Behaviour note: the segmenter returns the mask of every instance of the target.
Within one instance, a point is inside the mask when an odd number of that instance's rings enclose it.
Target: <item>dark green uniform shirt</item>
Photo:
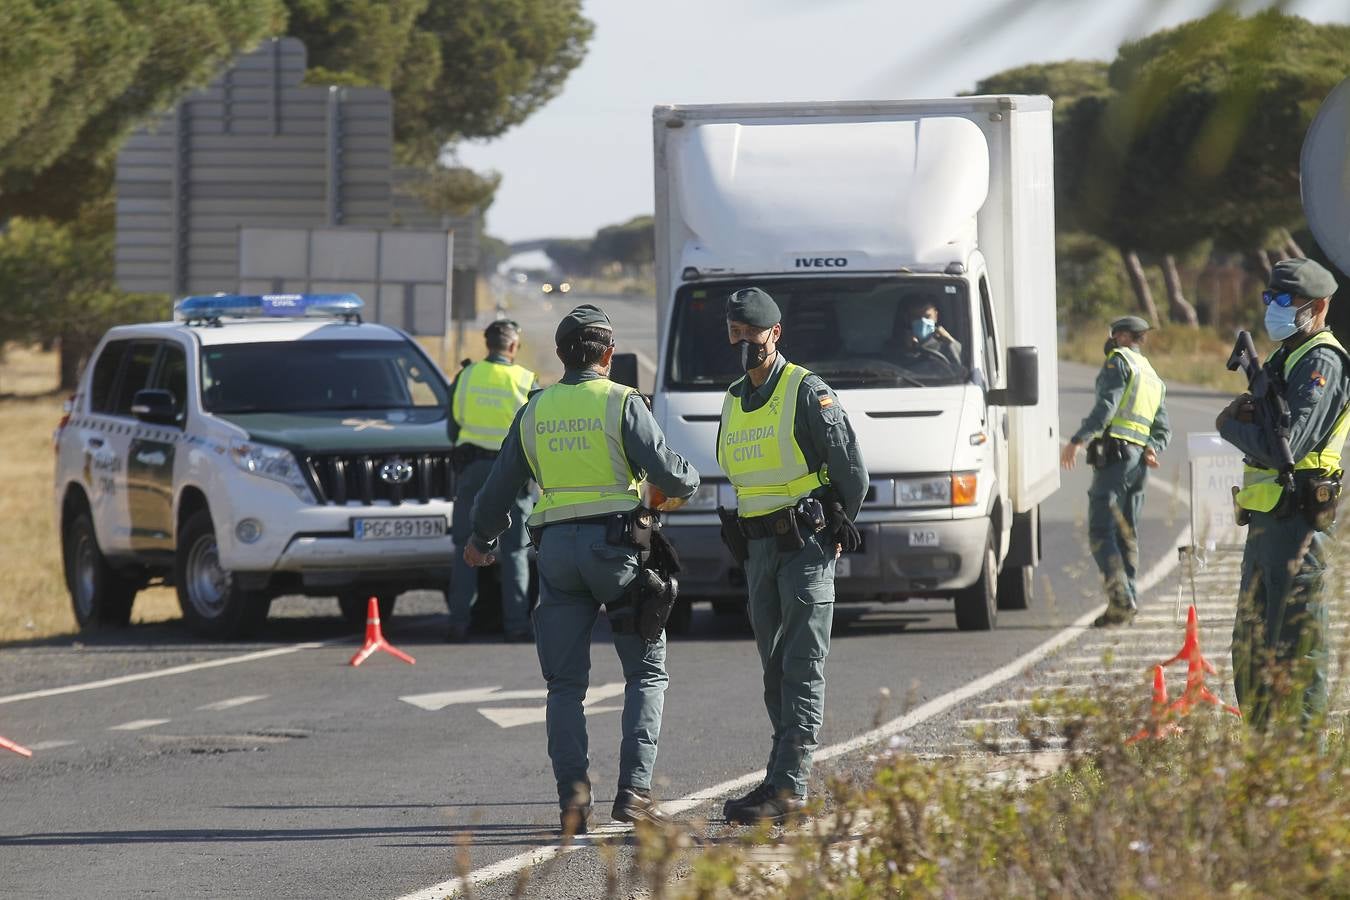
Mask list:
[[[1117,411],[1131,374],[1128,359],[1122,354],[1114,354],[1105,361],[1096,378],[1095,386],[1096,402],[1072,438],[1072,442],[1083,443],[1105,432],[1111,420]],[[1170,442],[1171,433],[1164,396],[1152,423],[1148,446],[1160,454]]]
[[[447,431],[449,439],[452,443],[458,443],[458,436],[462,427],[455,419],[453,414],[455,393],[459,379],[465,368],[461,368],[452,381],[449,390],[449,409],[447,413]],[[500,353],[491,353],[485,358],[486,362],[509,365],[513,362]],[[536,378],[531,387],[531,393],[538,390],[539,386]]]
[[[1320,447],[1327,439],[1337,418],[1350,400],[1350,388],[1342,354],[1330,347],[1320,346],[1307,352],[1294,367],[1285,383],[1284,397],[1291,411],[1290,445],[1295,462]],[[1270,446],[1260,422],[1245,423],[1227,417],[1220,425],[1219,434],[1258,465],[1267,468],[1278,468],[1277,455]],[[1281,345],[1267,363],[1280,371],[1291,350]]]
[[[647,480],[669,498],[687,499],[695,493],[700,482],[699,474],[690,463],[666,445],[664,435],[641,397],[633,392],[625,403],[622,430],[622,442],[625,455],[637,478]],[[476,497],[472,514],[474,544],[481,551],[487,551],[500,533],[510,525],[509,508],[514,497],[533,476],[521,444],[520,421],[526,407],[522,407],[517,413],[488,479]],[[605,377],[593,370],[578,371],[568,369],[561,380],[561,384],[576,384]]]
[[[869,486],[869,478],[854,431],[838,398],[819,376],[809,375],[803,380],[798,392],[794,436],[809,468],[814,471],[828,463],[830,482],[837,492],[850,518],[856,518]],[[730,393],[741,400],[743,411],[749,412],[764,406],[774,393],[787,361],[780,351],[776,356],[768,379],[758,389],[754,389],[748,377],[730,387]]]

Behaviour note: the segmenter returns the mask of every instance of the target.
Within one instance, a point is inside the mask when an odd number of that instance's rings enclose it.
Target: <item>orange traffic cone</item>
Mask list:
[[[383,638],[377,600],[373,595],[368,602],[368,613],[364,646],[350,659],[350,666],[358,666],[378,650],[382,650],[409,664],[415,664],[414,658],[392,646]]]
[[[1127,740],[1125,744],[1130,745],[1149,737],[1160,740],[1172,734],[1180,733],[1182,729],[1174,722],[1168,721],[1171,715],[1163,665],[1154,666],[1152,701],[1149,724]]]
[[[1205,685],[1205,674],[1216,674],[1216,667],[1201,653],[1196,606],[1190,605],[1188,614],[1185,638],[1181,650],[1172,658],[1160,665],[1165,666],[1184,660],[1187,664],[1186,686],[1181,696],[1171,704],[1170,710],[1184,715],[1189,713],[1194,705],[1201,702],[1218,707],[1224,711],[1241,717],[1241,712],[1236,708],[1225,704]]]
[[[3,737],[0,737],[0,749],[8,750],[25,757],[32,757],[32,751],[18,744]]]

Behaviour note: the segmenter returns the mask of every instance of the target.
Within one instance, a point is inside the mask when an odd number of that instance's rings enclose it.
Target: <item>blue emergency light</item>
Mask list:
[[[281,318],[332,317],[359,322],[365,303],[360,297],[352,293],[332,293],[328,294],[277,294],[255,295],[222,294],[189,296],[179,301],[175,307],[176,315],[189,322],[198,321],[216,324],[223,318],[275,317]]]

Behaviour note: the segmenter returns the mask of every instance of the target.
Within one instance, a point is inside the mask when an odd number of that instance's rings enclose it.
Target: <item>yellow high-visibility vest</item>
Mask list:
[[[462,370],[457,378],[451,411],[459,427],[458,441],[493,451],[499,451],[518,410],[526,403],[535,378],[535,374],[522,366],[485,360],[471,364]]]
[[[739,516],[746,517],[766,515],[791,506],[828,480],[826,470],[811,471],[794,436],[794,430],[799,388],[809,371],[789,362],[783,369],[774,392],[767,402],[754,411],[744,412],[741,399],[729,391],[724,398],[717,452],[718,464],[736,489]],[[743,383],[750,389],[747,376],[731,386]]]
[[[1243,486],[1236,496],[1236,502],[1241,508],[1261,512],[1270,512],[1279,504],[1283,489],[1278,482],[1278,470],[1244,464]],[[1350,430],[1350,405],[1346,405],[1336,419],[1326,440],[1295,463],[1295,470],[1317,470],[1333,473],[1341,470],[1342,449]],[[1340,351],[1343,357],[1350,361],[1350,355],[1328,329],[1314,335],[1287,356],[1282,367],[1282,376],[1287,380],[1298,362],[1307,353],[1319,346],[1330,346]]]
[[[634,390],[605,379],[594,379],[575,384],[556,384],[536,394],[528,403],[520,424],[521,445],[542,494],[527,523],[535,526],[631,510],[641,504],[638,482],[623,450],[622,427],[625,403]]]
[[[1150,438],[1153,421],[1164,399],[1165,386],[1143,354],[1132,348],[1118,347],[1108,357],[1121,356],[1130,368],[1130,376],[1120,403],[1107,428],[1107,435],[1141,446],[1147,446]]]

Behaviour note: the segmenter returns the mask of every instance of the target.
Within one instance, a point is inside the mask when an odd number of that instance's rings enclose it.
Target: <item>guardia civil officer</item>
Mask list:
[[[724,400],[717,446],[718,462],[736,490],[738,510],[722,511],[724,540],[746,567],[749,615],[763,669],[764,699],[773,735],[764,782],[744,796],[726,802],[723,813],[729,821],[747,824],[763,821],[779,823],[803,806],[823,712],[825,672],[833,613],[835,561],[842,543],[849,550],[857,548],[859,534],[853,525],[869,483],[855,434],[836,395],[821,378],[787,361],[777,347],[782,334],[780,309],[767,291],[752,287],[731,293],[725,306],[729,341],[738,348],[746,376],[731,385]]]
[[[1094,406],[1062,451],[1061,462],[1066,470],[1074,467],[1079,448],[1090,441],[1087,460],[1095,468],[1089,490],[1088,529],[1091,552],[1104,580],[1108,602],[1106,610],[1093,621],[1094,628],[1131,623],[1137,611],[1136,576],[1138,561],[1138,530],[1148,469],[1159,467],[1158,454],[1167,448],[1171,435],[1165,404],[1165,386],[1141,351],[1150,325],[1138,316],[1126,316],[1114,321],[1105,348],[1106,359],[1096,378]]]
[[[663,632],[650,639],[631,628],[634,609],[631,587],[641,583],[640,558],[627,530],[643,521],[638,483],[644,479],[672,499],[665,508],[673,508],[694,494],[700,479],[692,465],[665,445],[664,435],[637,392],[607,379],[615,346],[611,322],[599,308],[583,304],[564,317],[556,331],[557,355],[566,368],[562,381],[534,395],[516,416],[472,512],[473,532],[464,555],[470,566],[491,563],[498,535],[510,526],[513,501],[531,477],[539,483],[541,496],[529,519],[538,552],[541,593],[534,619],[538,656],[547,687],[548,750],[557,785],[564,834],[586,831],[591,809],[587,732],[583,709],[590,671],[590,638],[601,604],[606,605],[626,683],[617,794],[611,815],[620,822],[659,818],[650,790],[667,679]]]
[[[452,518],[452,536],[457,548],[465,547],[471,531],[470,514],[474,499],[486,479],[518,410],[538,386],[535,374],[514,362],[521,342],[518,323],[501,318],[489,324],[483,332],[488,353],[484,360],[465,366],[455,379],[447,425],[449,438],[455,445],[452,461],[456,475],[455,503]],[[504,634],[507,642],[531,641],[528,601],[528,543],[525,521],[534,503],[527,484],[512,501],[512,524],[502,536],[496,556],[501,566],[501,603]],[[467,639],[471,610],[478,596],[476,571],[457,553],[447,596],[450,623],[446,641],[459,643]]]
[[[1330,542],[1329,533],[1340,491],[1341,453],[1350,425],[1350,356],[1326,325],[1329,300],[1338,287],[1331,273],[1311,259],[1287,259],[1275,264],[1264,297],[1266,331],[1280,346],[1264,364],[1291,411],[1288,441],[1295,462],[1293,495],[1277,481],[1278,458],[1259,408],[1248,393],[1236,398],[1215,421],[1221,436],[1241,450],[1246,458],[1243,485],[1235,499],[1249,520],[1232,646],[1235,692],[1246,721],[1263,729],[1274,715],[1288,715],[1306,727],[1325,712],[1327,701],[1326,668],[1328,614],[1323,595]]]

